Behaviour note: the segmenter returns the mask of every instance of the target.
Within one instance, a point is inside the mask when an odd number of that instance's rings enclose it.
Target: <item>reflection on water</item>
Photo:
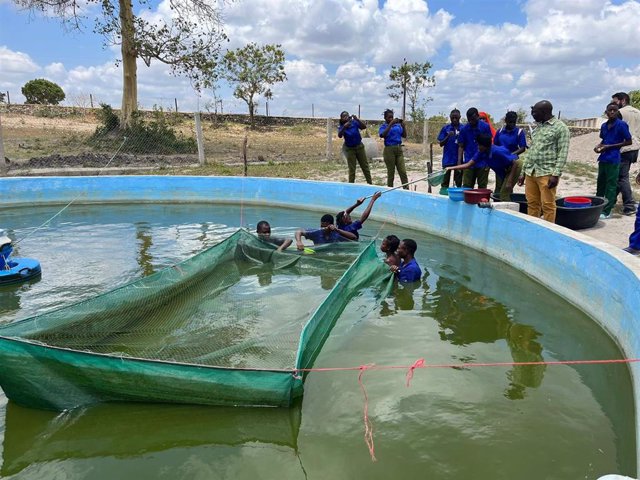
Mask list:
[[[455,345],[467,345],[475,342],[492,343],[502,340],[506,341],[514,363],[537,362],[543,361],[542,346],[536,340],[540,334],[531,326],[516,323],[512,319],[512,315],[504,305],[479,293],[473,291],[454,281],[444,277],[438,277],[433,298],[433,314],[440,327],[439,334],[440,338]],[[524,399],[526,387],[535,388],[540,387],[546,366],[542,365],[528,366],[516,365],[507,373],[510,383],[505,392],[506,397],[513,400]]]
[[[18,478],[125,479],[158,478],[320,478],[459,478],[479,480],[595,479],[607,473],[635,474],[635,423],[631,380],[626,365],[525,366],[484,369],[428,369],[417,371],[409,389],[401,372],[367,372],[365,379],[379,462],[372,464],[362,440],[362,398],[355,373],[315,372],[308,375],[302,407],[293,410],[225,409],[136,405],[107,405],[60,415],[7,405],[0,475]],[[419,283],[399,287],[381,303],[373,290],[360,292],[337,322],[314,366],[339,367],[367,364],[410,365],[419,357],[430,363],[519,362],[622,357],[614,342],[588,317],[530,279],[499,262],[436,237],[369,220],[362,233],[415,238],[419,245],[416,257],[425,274]],[[9,322],[93,296],[173,264],[224,239],[240,225],[240,210],[225,205],[115,205],[106,207],[72,206],[48,228],[20,243],[21,255],[40,259],[44,273],[41,281],[0,292],[0,322]],[[245,207],[241,216],[253,227],[261,218],[271,221],[274,235],[291,237],[296,228],[317,222],[317,212]],[[3,210],[3,225],[18,239],[58,210],[54,207]],[[244,277],[247,289],[260,285],[277,292],[294,290],[283,270],[251,266]],[[323,297],[337,278],[321,268],[306,271]],[[293,305],[267,299],[264,304],[273,312],[303,310],[308,300],[302,291]],[[194,307],[207,309],[207,297],[190,299]]]
[[[301,404],[297,401],[290,409],[276,408],[224,408],[142,404],[106,404],[86,409],[78,409],[61,413],[30,409],[8,402],[6,409],[1,475],[5,476],[16,474],[31,464],[103,457],[132,458],[166,450],[211,445],[235,446],[255,443],[289,447],[295,454],[300,423]]]

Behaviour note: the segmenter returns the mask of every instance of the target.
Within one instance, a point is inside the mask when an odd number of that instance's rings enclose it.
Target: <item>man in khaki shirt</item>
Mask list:
[[[538,126],[533,132],[531,146],[527,152],[524,160],[523,171],[518,182],[519,186],[525,183],[525,173],[526,177],[525,191],[528,207],[528,214],[537,218],[542,214],[543,218],[551,223],[555,223],[556,213],[556,191],[559,180],[567,160],[569,143],[569,128],[552,114],[553,107],[549,101],[543,100],[531,107],[531,113]]]
[[[622,119],[628,124],[632,137],[632,144],[621,148],[621,160],[618,181],[618,192],[622,194],[623,206],[623,214],[628,215],[633,215],[636,211],[636,202],[634,201],[629,179],[629,173],[631,164],[637,162],[638,152],[640,145],[640,110],[637,109],[630,105],[630,98],[628,94],[624,92],[617,92],[612,97],[612,103],[616,103],[620,108],[619,112],[622,116]]]

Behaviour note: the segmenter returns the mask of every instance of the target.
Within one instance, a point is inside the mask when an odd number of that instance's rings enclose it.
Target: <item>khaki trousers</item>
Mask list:
[[[539,218],[542,212],[543,219],[555,224],[556,212],[556,194],[557,186],[551,189],[548,188],[547,185],[550,175],[544,176],[526,176],[525,185],[525,191],[528,207],[528,215]]]

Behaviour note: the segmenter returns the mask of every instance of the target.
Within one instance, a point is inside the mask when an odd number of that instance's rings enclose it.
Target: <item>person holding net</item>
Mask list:
[[[257,236],[261,239],[269,243],[273,244],[277,246],[277,250],[281,252],[289,247],[293,243],[292,239],[286,239],[284,238],[271,236],[271,228],[270,223],[262,219],[257,225],[256,230]]]
[[[334,223],[334,219],[332,215],[326,214],[321,217],[320,228],[318,229],[298,229],[295,234],[296,246],[299,251],[302,251],[306,248],[302,242],[302,237],[313,241],[314,245],[347,241],[356,241],[357,237],[354,233],[346,231],[337,227]]]
[[[350,215],[356,208],[364,203],[365,198],[361,198],[357,199],[356,203],[345,210],[340,212],[336,216],[336,222],[339,229],[355,234],[359,240],[358,230],[362,228],[364,222],[368,219],[375,202],[381,196],[382,192],[377,192],[373,194],[367,207],[361,216],[359,220],[353,221]]]

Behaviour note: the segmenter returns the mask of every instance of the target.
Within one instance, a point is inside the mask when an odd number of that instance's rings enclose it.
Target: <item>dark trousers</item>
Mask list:
[[[636,205],[634,200],[629,178],[629,173],[631,164],[637,162],[638,150],[621,153],[621,158],[620,169],[617,184],[617,193],[622,194],[623,208],[623,213],[633,213],[636,209]]]
[[[489,166],[484,168],[469,168],[464,170],[463,177],[463,187],[474,188],[477,180],[477,188],[487,188],[489,175]]]
[[[453,179],[455,187],[461,187],[462,183],[463,171],[461,170],[453,170]],[[452,171],[448,170],[445,174],[442,181],[441,186],[443,188],[448,188],[450,184],[451,177]]]
[[[356,163],[359,164],[365,177],[365,179],[368,184],[372,184],[372,179],[364,145],[362,143],[354,147],[350,147],[344,146],[344,150],[347,161],[348,169],[348,179],[349,183],[354,183],[356,175]]]
[[[640,208],[636,212],[636,217],[634,231],[629,238],[629,246],[637,250],[640,250]]]
[[[608,215],[610,214],[616,201],[617,193],[617,182],[620,164],[614,163],[598,162],[597,192],[596,195],[602,197],[607,197],[608,202],[603,210],[603,214]]]

